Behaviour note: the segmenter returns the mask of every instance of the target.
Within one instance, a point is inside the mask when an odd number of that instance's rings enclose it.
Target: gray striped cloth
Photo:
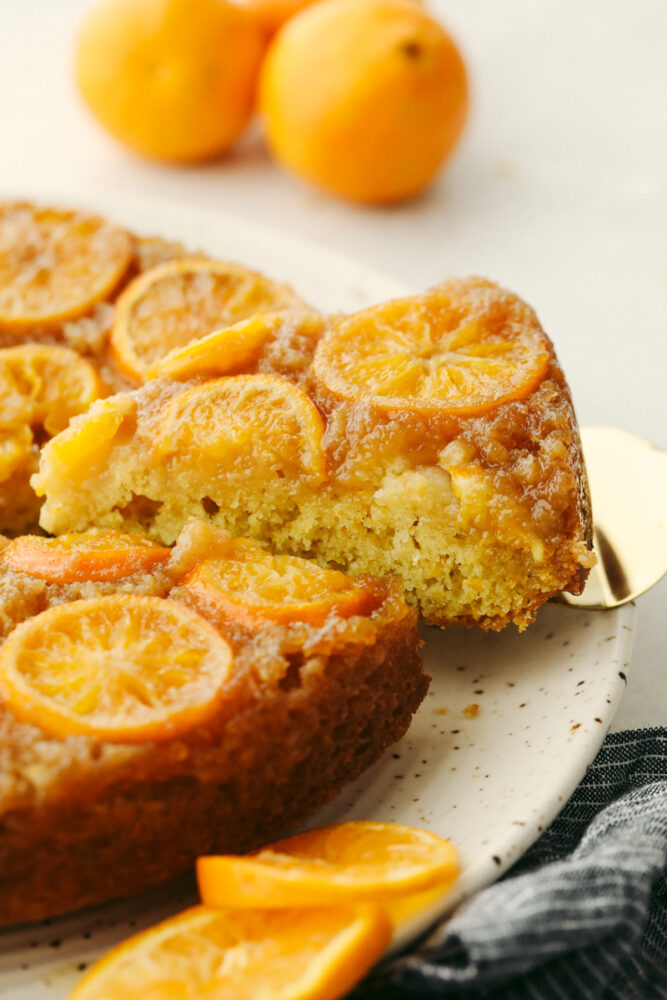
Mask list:
[[[353,994],[354,1000],[407,1000],[411,998],[453,998],[476,1000],[667,1000],[667,728],[610,734],[578,789],[543,836],[499,882],[473,897],[410,952],[379,966]]]

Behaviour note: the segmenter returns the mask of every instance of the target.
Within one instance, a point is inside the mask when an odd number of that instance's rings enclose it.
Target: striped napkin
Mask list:
[[[454,998],[502,1000],[667,1000],[667,728],[655,728],[610,734],[577,790],[554,822],[530,850],[499,882],[476,895],[436,928],[411,951],[380,965],[352,995],[355,1000],[408,1000],[412,998]]]

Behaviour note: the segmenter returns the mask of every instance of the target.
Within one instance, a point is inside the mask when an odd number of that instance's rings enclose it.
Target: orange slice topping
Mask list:
[[[308,560],[286,555],[273,555],[256,542],[248,539],[230,539],[218,542],[216,557],[199,563],[187,577],[184,584],[202,606],[213,610],[218,616],[250,628],[269,622],[288,624],[297,620],[320,626],[332,612],[346,618],[352,615],[369,613],[378,604],[373,594],[360,583],[337,571],[323,568]]]
[[[59,739],[78,734],[112,742],[134,743],[169,740],[208,720],[219,707],[232,664],[232,651],[223,636],[198,614],[175,601],[134,595],[115,595],[54,606],[17,626],[0,649],[0,692],[15,716]]]
[[[154,459],[165,461],[172,457],[202,474],[202,485],[211,484],[211,497],[216,477],[228,477],[238,471],[259,481],[284,479],[299,476],[320,482],[325,478],[325,458],[322,440],[324,429],[323,420],[308,395],[294,384],[281,377],[258,374],[225,377],[193,387],[172,398],[166,405],[161,417],[154,449]]]
[[[239,265],[197,258],[187,258],[168,262],[146,271],[130,283],[118,299],[114,324],[111,336],[111,344],[117,364],[123,373],[140,382],[146,378],[149,367],[169,352],[207,335],[216,329],[262,313],[280,311],[300,302],[293,291]]]
[[[281,841],[246,856],[211,856],[198,859],[197,873],[202,900],[208,905],[245,908],[302,907],[325,906],[360,900],[379,900],[453,882],[458,872],[456,850],[449,842],[428,831],[400,824],[367,822],[348,822],[313,830]]]
[[[20,203],[0,204],[0,328],[18,334],[29,332],[35,326],[48,328],[84,315],[98,302],[106,298],[114,291],[129,268],[133,255],[133,241],[129,234],[99,217],[79,212],[42,208]]]
[[[79,581],[103,581],[116,580],[140,572],[149,572],[169,557],[170,550],[160,546],[137,534],[130,534],[111,529],[94,529],[81,533],[64,534],[54,539],[31,535],[17,537],[0,554],[0,566],[54,583],[69,583]]]
[[[20,423],[43,426],[49,434],[55,434],[67,427],[71,417],[85,411],[103,392],[103,386],[93,366],[75,352],[65,347],[49,345],[27,344],[0,350],[0,420],[5,424]]]
[[[193,998],[241,1000],[334,1000],[347,994],[384,952],[391,937],[391,922],[379,907],[369,905],[346,908],[243,913],[196,906],[129,939],[108,954],[88,972],[68,1000],[171,1000]]]
[[[38,496],[43,496],[57,480],[70,485],[81,482],[89,476],[101,473],[107,464],[114,441],[126,422],[133,426],[136,409],[136,403],[130,395],[119,394],[96,402],[88,412],[73,421],[72,425],[45,444],[41,454],[40,470],[33,478],[33,486]]]
[[[398,300],[363,311],[337,322],[316,348],[313,371],[321,386],[339,398],[368,403],[381,410],[405,410],[426,415],[470,416],[486,412],[502,403],[526,397],[543,378],[549,363],[549,344],[532,311],[517,298],[480,279],[449,282],[419,296]]]
[[[280,314],[267,314],[241,320],[232,326],[217,330],[200,339],[171,351],[148,367],[145,374],[146,380],[161,377],[183,380],[199,375],[214,377],[241,372],[255,362],[263,346],[281,322]]]

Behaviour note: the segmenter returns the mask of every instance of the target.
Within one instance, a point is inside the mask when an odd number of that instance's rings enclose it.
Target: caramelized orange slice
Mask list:
[[[86,213],[37,207],[21,203],[0,204],[0,328],[18,334],[29,332],[34,327],[53,327],[84,315],[98,302],[108,297],[117,287],[129,268],[133,255],[133,241],[129,234],[101,218]]]
[[[14,715],[57,738],[80,734],[112,742],[166,741],[206,721],[218,710],[232,665],[232,651],[222,636],[201,616],[175,601],[135,595],[116,595],[56,605],[15,627],[0,650],[0,692]]]
[[[140,382],[146,378],[149,367],[169,352],[207,335],[216,329],[260,313],[280,311],[300,302],[293,291],[239,265],[198,258],[187,258],[168,262],[146,271],[131,282],[119,297],[111,338],[111,344],[117,364],[123,373]]]
[[[213,483],[221,475],[228,476],[239,468],[259,480],[304,476],[318,482],[325,478],[325,458],[322,440],[324,424],[319,412],[305,392],[287,380],[276,376],[257,374],[225,377],[185,390],[167,403],[161,416],[154,448],[154,459],[165,461],[172,457],[187,463],[202,474],[204,481]]]
[[[140,572],[149,572],[168,558],[171,550],[160,546],[137,534],[131,534],[111,529],[92,529],[86,532],[67,534],[52,539],[28,534],[14,539],[0,554],[0,566],[54,583],[68,583],[80,581],[101,581],[116,580]]]
[[[67,427],[72,416],[82,413],[103,393],[103,387],[94,367],[75,352],[65,347],[49,345],[27,344],[0,350],[0,421],[5,424],[17,424],[42,425],[49,434],[55,434]]]
[[[51,488],[56,489],[82,482],[91,474],[100,473],[107,464],[114,441],[126,422],[133,426],[137,403],[130,395],[119,394],[96,402],[88,412],[73,421],[69,427],[47,443],[42,450],[40,468],[33,478],[32,484],[38,496],[44,496]]]
[[[218,542],[216,557],[199,563],[187,577],[184,585],[204,607],[212,608],[217,615],[251,628],[270,622],[287,624],[297,620],[320,626],[332,612],[342,617],[371,612],[377,603],[373,595],[360,583],[335,570],[324,569],[311,561],[286,555],[273,555],[256,542],[248,539],[229,539],[226,543]]]
[[[197,873],[202,901],[208,905],[245,908],[302,907],[325,906],[360,900],[379,900],[395,895],[412,893],[453,881],[458,872],[456,851],[450,842],[426,830],[392,823],[348,822],[309,831],[281,841],[246,856],[211,856],[198,859]]]
[[[549,344],[532,311],[515,297],[480,279],[449,282],[421,295],[373,307],[339,321],[317,346],[314,362],[315,377],[330,392],[340,398],[368,403],[382,410],[405,410],[426,415],[469,416],[486,412],[499,404],[527,396],[545,375],[549,362]]]
[[[278,326],[281,319],[280,314],[267,314],[244,319],[229,327],[214,331],[206,336],[183,347],[176,348],[149,366],[145,374],[146,380],[161,377],[183,380],[199,375],[214,377],[241,372],[255,362],[263,346]]]
[[[391,936],[391,922],[379,907],[369,905],[346,908],[243,913],[196,906],[133,937],[111,951],[91,969],[71,994],[68,1000],[188,1000],[193,999],[224,1000],[335,1000],[346,995],[385,951]]]

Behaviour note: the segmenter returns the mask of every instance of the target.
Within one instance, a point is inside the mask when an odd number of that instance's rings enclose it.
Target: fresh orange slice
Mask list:
[[[232,665],[232,650],[219,632],[195,612],[174,601],[159,598],[121,594],[56,605],[15,627],[0,650],[0,692],[14,715],[57,738],[81,734],[112,742],[134,743],[169,740],[206,721],[218,710]]]
[[[86,532],[67,534],[54,538],[26,535],[15,538],[0,554],[0,566],[54,583],[68,583],[80,581],[101,581],[116,580],[140,572],[149,572],[169,557],[171,550],[160,546],[137,534],[131,534],[111,529],[92,529]]]
[[[149,366],[145,373],[145,379],[165,377],[183,381],[198,375],[214,377],[241,372],[255,362],[263,346],[281,322],[280,314],[267,313],[241,320],[233,325],[213,332],[182,347],[176,348]]]
[[[94,965],[67,1000],[195,1000],[335,1000],[346,995],[380,957],[391,939],[391,923],[381,908],[369,905],[346,908],[243,913],[195,906],[125,941]]]
[[[309,831],[275,843],[257,852],[243,856],[209,856],[198,859],[197,873],[202,901],[208,905],[245,908],[302,907],[325,906],[360,900],[381,900],[391,896],[412,893],[453,881],[458,871],[456,850],[449,842],[426,830],[392,823],[348,822]]]
[[[42,425],[49,434],[55,434],[67,427],[71,417],[87,410],[91,403],[103,394],[103,386],[94,366],[67,347],[39,344],[26,344],[0,349],[0,420],[5,424],[17,424]]]
[[[98,302],[108,297],[117,287],[129,268],[133,257],[133,241],[129,234],[101,218],[81,212],[42,208],[22,203],[0,204],[0,328],[18,334],[29,332],[34,326],[49,328],[84,315]]]
[[[217,615],[251,628],[270,622],[287,624],[297,620],[320,626],[332,612],[342,617],[371,612],[377,603],[373,594],[360,583],[340,572],[322,568],[311,561],[287,555],[273,555],[253,540],[230,538],[224,545],[220,541],[215,558],[205,560],[197,565],[184,581],[184,585],[204,607],[213,608]]]
[[[307,394],[294,384],[278,376],[257,374],[223,377],[186,390],[167,402],[161,417],[153,451],[155,461],[183,461],[203,475],[203,483],[213,484],[222,471],[227,478],[238,470],[260,481],[302,477],[319,482],[325,478],[325,458],[322,440],[324,429],[322,417]]]
[[[197,258],[187,258],[167,262],[145,272],[131,282],[119,297],[111,337],[111,344],[117,364],[123,373],[141,383],[145,378],[149,367],[169,352],[200,338],[223,326],[228,326],[257,314],[283,310],[300,302],[293,291],[239,265]]]
[[[502,403],[526,397],[544,376],[550,360],[548,342],[531,310],[515,297],[480,279],[448,282],[423,295],[397,300],[359,312],[336,323],[316,348],[313,370],[318,381],[333,395],[348,400],[366,402],[382,410],[405,410],[426,415],[470,416],[483,413]]]

